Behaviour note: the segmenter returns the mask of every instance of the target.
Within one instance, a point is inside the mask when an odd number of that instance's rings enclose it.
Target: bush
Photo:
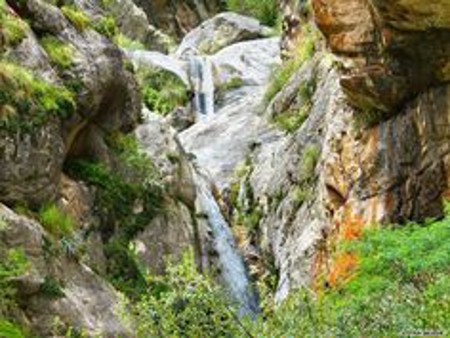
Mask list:
[[[261,21],[264,25],[274,26],[276,25],[279,17],[279,12],[276,0],[226,0],[226,5],[228,10],[254,17]]]
[[[303,27],[302,32],[303,38],[292,58],[285,62],[282,66],[275,69],[273,73],[271,81],[265,95],[265,100],[267,104],[275,97],[278,92],[282,90],[289,80],[304,62],[312,58],[315,52],[315,45],[318,38],[318,31],[309,24],[308,24]]]
[[[31,131],[34,127],[42,125],[52,116],[67,118],[74,112],[76,107],[74,101],[73,94],[63,87],[50,84],[33,76],[29,71],[22,67],[6,61],[0,61],[0,87],[3,89],[0,92],[0,129],[6,129],[12,131],[20,130]]]
[[[166,337],[232,337],[237,336],[243,331],[233,313],[237,310],[227,300],[222,290],[207,276],[198,273],[193,253],[189,250],[182,258],[180,264],[169,263],[165,276],[155,276],[149,277],[150,288],[134,309],[134,313],[137,319],[137,335],[145,337],[155,336]]]
[[[71,45],[63,43],[63,42],[52,36],[47,35],[42,38],[40,42],[49,57],[52,64],[56,65],[59,69],[64,70],[69,68],[73,65],[74,49]]]
[[[39,220],[42,225],[48,232],[57,237],[69,236],[73,233],[75,226],[75,222],[72,217],[63,212],[54,204],[50,204],[42,207],[39,212]]]
[[[59,281],[58,281],[52,277],[48,276],[47,275],[44,279],[44,281],[40,286],[40,293],[48,298],[53,299],[64,297],[64,294],[63,289]]]
[[[254,336],[296,336],[300,333],[305,336],[378,337],[396,337],[411,334],[416,331],[430,330],[444,335],[450,328],[450,240],[450,216],[440,221],[433,221],[423,225],[411,224],[401,227],[372,228],[361,233],[361,236],[351,236],[340,244],[334,258],[330,273],[322,277],[325,284],[315,292],[305,289],[294,292],[264,324],[258,323],[254,331]],[[330,283],[331,279],[340,274],[336,283]]]
[[[188,102],[188,92],[185,84],[175,75],[169,72],[157,69],[150,68],[140,69],[138,76],[138,80],[140,84],[144,102],[150,111],[164,115],[166,115],[171,112],[176,108],[180,106],[185,106]]]
[[[79,9],[72,5],[66,5],[61,7],[61,10],[64,15],[72,24],[77,30],[81,32],[82,31],[90,27],[91,23],[91,22],[88,16],[83,12]]]

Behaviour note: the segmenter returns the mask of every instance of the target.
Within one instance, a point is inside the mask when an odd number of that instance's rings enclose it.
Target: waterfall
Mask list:
[[[234,238],[228,225],[222,214],[218,205],[211,191],[207,180],[202,177],[198,178],[197,192],[201,210],[207,217],[208,222],[214,238],[214,246],[219,258],[219,265],[222,279],[231,297],[239,306],[239,310],[238,315],[241,317],[247,315],[253,318],[259,312],[258,297],[251,283],[242,257],[237,250]]]
[[[189,75],[192,88],[194,92],[193,104],[193,108],[198,119],[203,119],[214,114],[214,85],[212,73],[212,64],[209,58],[195,55],[189,57]]]

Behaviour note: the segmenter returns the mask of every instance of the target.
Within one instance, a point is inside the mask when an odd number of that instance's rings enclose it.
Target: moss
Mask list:
[[[254,17],[261,21],[264,25],[274,26],[278,23],[279,13],[277,2],[276,0],[226,0],[226,5],[228,10],[240,13]]]
[[[0,129],[5,129],[11,131],[23,130],[24,131],[31,131],[36,127],[46,123],[51,116],[57,116],[63,118],[67,118],[75,111],[76,107],[72,93],[63,87],[53,85],[36,77],[29,71],[22,67],[6,61],[0,61],[0,86],[3,90],[0,93]]]
[[[101,34],[109,38],[109,39],[113,39],[119,32],[115,19],[111,16],[107,15],[109,16],[104,16],[99,19],[94,25],[94,29]]]
[[[40,41],[42,46],[46,52],[49,57],[52,64],[63,70],[70,68],[73,64],[73,60],[75,51],[73,47],[69,44],[67,44],[59,40],[55,37],[48,35],[43,37]]]
[[[82,31],[90,27],[91,25],[91,21],[87,15],[82,11],[73,5],[65,5],[61,7],[61,10],[64,15],[72,24],[77,30],[81,32]]]
[[[275,124],[280,128],[288,133],[292,133],[299,129],[304,122],[307,118],[309,114],[310,106],[303,106],[297,111],[285,112],[276,116],[274,119]]]
[[[118,46],[124,49],[129,50],[144,50],[147,48],[140,42],[132,39],[126,36],[122,33],[119,33],[114,36],[114,43]]]
[[[7,6],[5,0],[0,0],[0,20],[1,24],[0,29],[0,39],[2,42],[2,46],[0,46],[0,51],[6,46],[13,46],[19,44],[26,35],[27,24],[22,20],[16,16],[12,15],[9,11]]]
[[[60,210],[57,206],[53,204],[49,204],[42,207],[39,212],[39,220],[42,225],[48,232],[57,237],[69,236],[73,233],[75,226],[75,222],[72,217]]]

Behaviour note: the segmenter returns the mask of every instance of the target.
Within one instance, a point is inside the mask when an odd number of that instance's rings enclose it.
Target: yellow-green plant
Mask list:
[[[41,38],[41,44],[44,49],[49,57],[51,62],[59,68],[64,70],[70,68],[73,64],[73,60],[75,51],[73,47],[69,44],[63,42],[53,36],[48,35]]]
[[[84,12],[73,5],[65,5],[61,7],[61,10],[64,15],[73,25],[78,31],[82,31],[90,27],[91,23],[90,19]]]
[[[43,227],[50,233],[58,237],[69,236],[73,233],[75,226],[75,222],[73,218],[69,215],[62,211],[59,207],[54,204],[50,204],[42,207],[39,212],[39,220]]]
[[[2,40],[4,46],[15,45],[21,41],[26,35],[27,24],[22,20],[18,17],[11,14],[6,6],[5,0],[0,0],[0,40]],[[1,50],[3,46],[1,46],[0,49]]]

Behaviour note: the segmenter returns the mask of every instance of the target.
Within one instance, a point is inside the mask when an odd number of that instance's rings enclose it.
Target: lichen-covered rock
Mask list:
[[[63,253],[49,255],[48,248],[50,239],[39,223],[23,216],[19,216],[5,206],[0,204],[0,216],[5,227],[0,230],[0,244],[3,250],[13,249],[23,249],[28,261],[29,267],[26,274],[18,278],[18,296],[27,300],[20,305],[27,322],[22,323],[35,334],[43,336],[64,335],[69,328],[74,328],[89,335],[95,335],[99,333],[106,336],[118,336],[129,337],[133,336],[131,328],[124,322],[125,304],[120,295],[107,283],[89,268]],[[43,286],[51,280],[54,286],[58,285],[61,293],[57,296],[45,292]]]
[[[448,19],[450,12],[450,3],[445,0],[435,0],[432,4],[413,0],[376,0],[369,2],[362,0],[313,0],[315,20],[327,39],[332,51],[346,58],[345,65],[346,72],[342,75],[341,84],[353,104],[365,110],[376,109],[388,112],[392,112],[414,96],[426,89],[449,81],[450,73],[449,69],[450,47],[448,41],[450,34],[450,23]]]

